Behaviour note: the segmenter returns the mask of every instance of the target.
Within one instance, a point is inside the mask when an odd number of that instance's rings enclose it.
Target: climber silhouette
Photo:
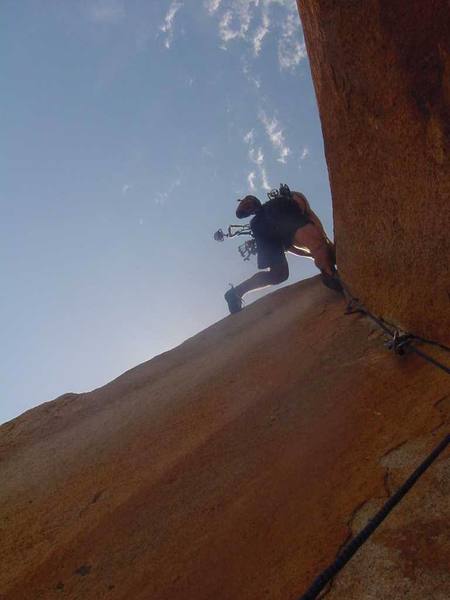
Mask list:
[[[290,191],[287,185],[282,184],[279,190],[274,190],[268,194],[270,199],[263,204],[254,196],[248,194],[240,201],[235,215],[240,219],[255,215],[250,222],[251,230],[256,242],[258,268],[262,270],[237,286],[233,286],[224,294],[231,314],[242,310],[242,298],[246,293],[285,281],[289,275],[289,269],[285,253],[288,251],[294,254],[314,260],[315,264],[321,272],[322,281],[328,287],[337,291],[342,291],[335,267],[335,253],[334,244],[329,240],[319,219],[312,210],[306,198],[302,193]]]

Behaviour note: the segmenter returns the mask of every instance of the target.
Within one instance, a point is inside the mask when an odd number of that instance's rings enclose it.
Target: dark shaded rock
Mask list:
[[[417,334],[450,342],[450,5],[447,0],[389,0],[350,1],[346,0],[298,0],[320,111],[333,200],[337,257],[340,272],[354,294],[374,312]]]
[[[93,568],[89,565],[81,565],[80,567],[75,570],[74,574],[82,576],[86,576],[89,575],[92,569]]]

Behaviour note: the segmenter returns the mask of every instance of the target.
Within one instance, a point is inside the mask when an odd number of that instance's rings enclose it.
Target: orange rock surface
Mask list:
[[[320,112],[333,199],[335,231],[339,269],[354,294],[373,310],[406,329],[426,337],[450,342],[450,3],[446,0],[368,0],[361,2],[350,0],[298,0]]]
[[[69,394],[30,411],[0,428],[0,596],[1,600],[72,599],[152,599],[297,599],[312,579],[335,555],[354,527],[367,518],[408,471],[412,471],[448,428],[449,376],[413,355],[400,358],[385,350],[378,330],[363,316],[344,316],[345,302],[315,278],[281,290],[217,324],[177,348],[130,371],[98,390],[80,395]],[[367,565],[362,554],[350,566],[356,577],[335,581],[336,598],[403,598],[406,587],[420,591],[406,598],[444,598],[450,591],[447,567],[449,545],[442,524],[449,517],[445,494],[448,483],[448,451],[428,472],[370,543],[377,549]],[[384,595],[363,595],[361,586],[384,591]]]

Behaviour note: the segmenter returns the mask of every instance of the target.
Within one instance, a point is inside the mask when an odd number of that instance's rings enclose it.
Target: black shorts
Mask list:
[[[262,269],[287,264],[285,252],[292,244],[295,233],[298,229],[310,222],[306,215],[302,213],[297,205],[292,201],[287,201],[271,200],[263,205],[250,222],[250,226],[256,242],[258,259],[258,268]]]
[[[257,265],[259,269],[263,269],[284,265],[288,262],[285,255],[285,248],[282,242],[275,240],[270,240],[258,237],[255,236],[257,251]]]

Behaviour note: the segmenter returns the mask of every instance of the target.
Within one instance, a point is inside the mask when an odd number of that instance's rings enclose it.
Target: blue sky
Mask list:
[[[140,0],[2,0],[0,29],[1,119],[0,159],[1,329],[0,423],[10,419],[27,409],[66,392],[82,392],[100,386],[129,368],[175,346],[228,313],[222,296],[230,282],[237,284],[256,270],[255,259],[245,264],[238,255],[236,242],[214,243],[212,232],[235,221],[236,199],[250,192],[264,200],[267,190],[284,182],[307,195],[331,236],[332,232],[331,203],[320,124],[295,0],[190,0],[169,2]],[[290,256],[291,282],[316,274],[312,262]],[[248,304],[264,292],[247,297]]]

